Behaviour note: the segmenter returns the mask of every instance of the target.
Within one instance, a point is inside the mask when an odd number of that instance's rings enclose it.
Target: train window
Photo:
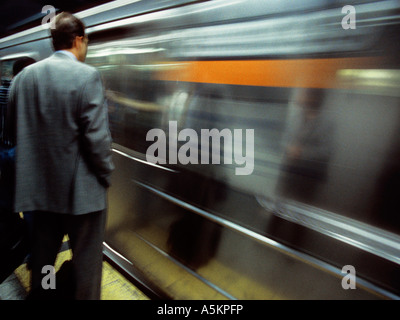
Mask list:
[[[8,56],[4,58],[5,59],[1,61],[1,82],[10,83],[14,75],[13,74],[13,67],[16,61],[21,60],[21,62],[23,61],[23,66],[26,66],[25,62],[29,65],[33,60],[33,62],[37,59],[33,58],[36,54],[18,54],[16,55]]]
[[[152,128],[160,126],[161,113],[165,110],[160,97],[164,92],[165,88],[152,81],[152,75],[156,67],[156,61],[161,60],[162,49],[149,46],[136,47],[131,45],[128,40],[108,42],[99,42],[92,44],[89,48],[86,62],[98,68],[103,78],[109,110],[110,127],[114,142],[121,145],[145,154],[149,143],[146,142],[146,133]]]
[[[275,163],[279,156],[283,134],[284,121],[287,111],[287,97],[283,97],[279,89],[272,92],[262,87],[242,86],[232,86],[224,83],[216,84],[213,79],[209,82],[196,79],[185,79],[186,72],[191,72],[192,64],[172,57],[179,45],[174,35],[162,34],[152,36],[117,39],[101,42],[98,37],[90,45],[86,61],[100,70],[104,80],[109,110],[110,129],[115,143],[144,154],[154,142],[146,140],[147,132],[156,128],[163,130],[167,136],[166,143],[169,144],[169,126],[171,122],[176,123],[179,131],[190,127],[200,138],[202,130],[221,130],[228,129],[233,134],[234,130],[243,130],[242,134],[246,134],[246,129],[255,130],[259,133],[256,143],[261,151],[257,155],[260,160]],[[224,141],[220,146],[220,166],[217,171],[211,166],[188,165],[184,168],[194,171],[201,171],[201,174],[216,176],[220,181],[237,172],[238,167],[233,156],[235,145],[228,146]],[[248,184],[232,178],[232,183],[238,183],[240,188]],[[201,146],[197,144],[198,152],[197,163],[201,162]],[[225,153],[231,153],[231,159],[224,159]],[[247,161],[254,161],[254,155],[248,156]],[[187,141],[179,141],[178,149]],[[254,166],[248,169],[253,173]],[[201,64],[196,68],[205,68]],[[268,108],[261,108],[267,104]]]

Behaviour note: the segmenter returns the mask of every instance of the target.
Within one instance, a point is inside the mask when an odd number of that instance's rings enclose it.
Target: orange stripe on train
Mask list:
[[[282,87],[338,88],[343,86],[338,79],[338,71],[346,69],[374,69],[379,68],[380,58],[365,57],[360,58],[339,58],[317,59],[270,60],[257,60],[191,61],[179,61],[168,63],[162,63],[165,67],[154,76],[157,80],[192,82],[257,86]]]

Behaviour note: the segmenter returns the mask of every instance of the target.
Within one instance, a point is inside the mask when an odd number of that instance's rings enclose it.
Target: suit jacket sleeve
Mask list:
[[[109,128],[108,115],[101,78],[98,72],[94,71],[83,88],[79,120],[80,124],[82,143],[82,153],[102,185],[106,187],[110,186],[110,177],[111,173],[114,168],[112,161],[111,140],[111,136]]]

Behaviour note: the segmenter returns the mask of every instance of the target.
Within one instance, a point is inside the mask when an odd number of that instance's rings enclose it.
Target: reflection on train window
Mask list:
[[[150,40],[132,39],[117,40],[90,45],[86,61],[97,68],[101,72],[105,86],[108,105],[110,126],[114,142],[144,154],[153,141],[146,141],[146,135],[150,129],[159,128],[166,132],[168,145],[169,121],[177,121],[178,131],[187,128],[195,130],[200,138],[201,129],[231,129],[253,129],[257,131],[255,149],[260,151],[257,157],[261,162],[270,161],[275,162],[282,148],[281,143],[287,108],[287,101],[282,101],[264,87],[237,86],[199,82],[181,81],[180,76],[185,73],[186,63],[179,60],[171,60],[167,47],[174,45],[165,43],[165,40],[158,42],[160,38],[154,37],[154,43]],[[227,170],[235,170],[235,165],[230,165],[224,159],[224,142],[220,144],[221,165]],[[201,169],[192,166],[186,166],[191,170]],[[207,171],[206,166],[201,166],[202,172]]]
[[[136,49],[122,46],[119,42],[107,44],[98,44],[90,47],[87,57],[87,62],[92,65],[98,68],[102,75],[106,91],[106,96],[109,109],[109,115],[110,127],[114,142],[139,152],[145,153],[149,143],[146,142],[146,132],[152,128],[159,126],[158,119],[160,118],[159,114],[163,111],[163,107],[157,99],[160,88],[156,89],[151,82],[151,78],[153,70],[152,65],[159,55],[159,50],[150,48],[146,49]]]

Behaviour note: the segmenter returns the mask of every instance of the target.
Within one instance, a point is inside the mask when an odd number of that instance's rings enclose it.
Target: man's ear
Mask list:
[[[77,36],[76,36],[73,41],[73,48],[78,48],[80,44],[80,40],[79,38],[81,37]]]

